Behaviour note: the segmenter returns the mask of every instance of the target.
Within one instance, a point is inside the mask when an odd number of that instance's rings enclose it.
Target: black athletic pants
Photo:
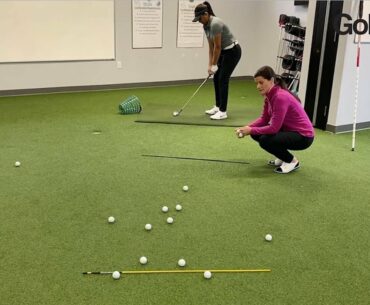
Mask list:
[[[296,132],[278,132],[277,134],[267,135],[250,135],[254,140],[258,142],[261,147],[262,148],[279,159],[287,163],[291,163],[294,157],[288,150],[303,150],[309,147],[313,143],[314,137],[306,137]]]
[[[214,84],[215,93],[216,105],[222,112],[226,112],[227,108],[228,98],[228,92],[229,82],[231,75],[239,61],[241,57],[241,47],[237,43],[233,48],[226,50],[222,50],[218,62],[218,69],[213,78]]]

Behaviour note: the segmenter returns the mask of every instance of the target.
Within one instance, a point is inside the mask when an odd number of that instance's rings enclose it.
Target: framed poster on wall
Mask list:
[[[192,22],[194,15],[194,8],[199,4],[203,2],[199,0],[195,1],[187,0],[179,0],[178,5],[178,20],[177,43],[177,48],[199,48],[203,47],[204,43],[204,32],[202,24],[198,22]]]
[[[163,8],[162,10],[163,0],[132,0],[132,48],[162,48],[163,23]]]

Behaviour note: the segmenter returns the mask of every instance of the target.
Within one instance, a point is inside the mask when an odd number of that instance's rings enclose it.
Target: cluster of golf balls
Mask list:
[[[152,225],[149,223],[148,223],[144,225],[145,230],[150,231],[152,230]],[[113,216],[109,216],[108,219],[108,223],[112,224],[116,221],[114,217]],[[163,206],[162,208],[162,212],[166,214],[169,210],[168,206]],[[167,219],[167,223],[170,224],[171,224],[174,222],[174,218],[172,217],[168,217]],[[182,206],[181,204],[177,204],[175,207],[176,211],[180,211],[182,210]],[[190,188],[186,185],[182,188],[184,192],[187,192],[189,189]],[[20,166],[20,162],[17,161],[15,165],[18,166]]]
[[[145,265],[148,263],[148,259],[146,256],[142,256],[138,259],[141,265]],[[112,274],[113,279],[119,279],[121,276],[121,272],[115,270]],[[177,265],[180,267],[185,267],[186,263],[185,259],[182,258],[178,260]],[[152,224],[148,223],[147,222],[144,227],[146,231],[151,231],[152,229]],[[112,216],[108,217],[108,223],[112,224],[116,222],[115,217]],[[163,213],[167,213],[169,211],[169,207],[167,206],[162,206],[162,208],[161,209]],[[175,208],[177,212],[178,211],[181,211],[183,208],[181,204],[176,204]],[[172,224],[174,222],[174,218],[172,217],[168,217],[167,220],[166,220],[168,224]],[[211,277],[211,273],[207,270],[204,274],[204,277],[208,279]],[[182,188],[184,192],[187,192],[190,188],[186,185]]]
[[[168,224],[172,224],[174,222],[174,218],[172,217],[168,217],[167,220],[166,220]],[[163,206],[162,208],[162,212],[165,213],[167,213],[169,210],[168,206]],[[175,208],[178,212],[182,210],[182,206],[181,204],[177,204]]]
[[[176,264],[180,267],[185,267],[187,263],[186,262],[185,258],[180,258]],[[142,256],[138,259],[141,265],[145,265],[148,263],[148,259],[146,256]],[[210,279],[212,276],[212,272],[208,270],[204,271],[203,275],[205,279]],[[113,279],[120,279],[122,273],[118,271],[114,271],[112,274]],[[108,223],[112,224],[116,222],[115,217],[112,216],[108,217]],[[144,228],[148,231],[152,231],[152,225],[148,223],[146,223]],[[272,235],[270,234],[266,234],[265,236],[265,240],[269,242],[272,241]],[[161,209],[163,213],[167,213],[169,210],[169,206],[164,206],[163,205]],[[174,221],[174,217],[168,217],[167,219],[167,223],[171,225]],[[181,211],[182,207],[180,203],[175,206],[176,211]],[[186,185],[182,188],[184,192],[187,192],[190,188]],[[241,133],[238,134],[239,138],[245,136]],[[20,162],[17,161],[15,165],[16,166],[20,166]]]

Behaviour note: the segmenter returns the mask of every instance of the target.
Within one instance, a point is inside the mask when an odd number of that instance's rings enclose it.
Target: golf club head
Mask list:
[[[174,118],[175,117],[179,116],[182,110],[182,109],[179,111],[174,111],[173,113]]]

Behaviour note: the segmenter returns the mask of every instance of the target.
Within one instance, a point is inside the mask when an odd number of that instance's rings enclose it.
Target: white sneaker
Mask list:
[[[210,109],[205,111],[205,113],[209,115],[213,115],[217,113],[219,111],[219,107],[215,106],[214,107]]]
[[[218,112],[211,116],[209,117],[213,120],[219,120],[226,119],[227,117],[227,113],[225,112],[218,111]]]
[[[275,172],[278,173],[282,174],[286,174],[298,169],[300,166],[300,164],[298,160],[297,161],[289,163],[287,163],[283,162],[281,166],[275,169]]]

